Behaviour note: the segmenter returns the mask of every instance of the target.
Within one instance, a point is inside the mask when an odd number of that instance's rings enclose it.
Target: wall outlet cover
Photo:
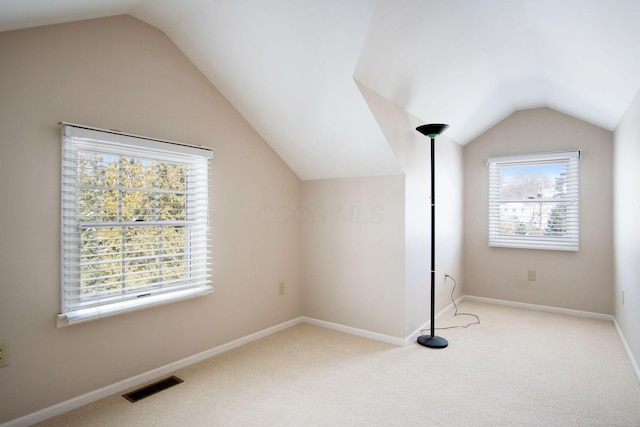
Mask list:
[[[7,342],[0,342],[0,367],[8,366],[10,361],[9,354],[9,343]]]

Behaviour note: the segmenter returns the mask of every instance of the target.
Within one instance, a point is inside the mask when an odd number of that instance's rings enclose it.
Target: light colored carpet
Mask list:
[[[464,329],[441,330],[437,334],[449,339],[449,347],[442,350],[427,349],[416,344],[398,347],[306,324],[302,324],[176,372],[186,382],[135,403],[130,403],[118,394],[46,421],[38,426],[430,426],[640,426],[640,388],[612,322],[465,301],[460,306],[460,312],[471,312],[480,316],[481,324]],[[466,323],[475,319],[448,315],[439,320],[438,327]]]

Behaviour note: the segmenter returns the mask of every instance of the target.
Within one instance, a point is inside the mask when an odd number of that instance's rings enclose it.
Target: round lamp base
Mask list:
[[[421,345],[426,347],[439,349],[447,347],[448,341],[444,338],[435,336],[422,335],[418,337],[417,342]]]

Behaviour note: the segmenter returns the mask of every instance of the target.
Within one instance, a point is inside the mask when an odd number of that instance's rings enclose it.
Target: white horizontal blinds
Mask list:
[[[489,177],[489,245],[493,246],[577,251],[579,246],[579,151],[571,151],[517,156],[493,157],[488,159]]]
[[[62,312],[68,321],[150,305],[176,297],[180,299],[194,293],[210,291],[208,251],[208,159],[213,156],[210,150],[64,124],[62,158]]]

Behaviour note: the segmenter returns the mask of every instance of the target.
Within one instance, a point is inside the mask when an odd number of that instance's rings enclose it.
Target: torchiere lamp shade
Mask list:
[[[450,126],[446,124],[425,124],[427,125],[422,125],[416,128],[416,130],[425,135],[432,138],[439,135],[447,129]]]

